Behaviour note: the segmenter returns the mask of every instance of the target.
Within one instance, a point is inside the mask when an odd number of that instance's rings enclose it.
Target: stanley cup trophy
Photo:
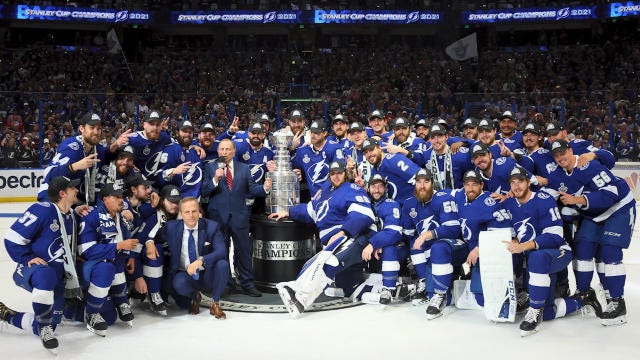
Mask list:
[[[305,263],[315,255],[316,238],[314,226],[288,219],[277,221],[271,219],[265,214],[254,214],[251,218],[250,229],[253,253],[252,252],[255,284],[265,291],[273,291],[278,282],[294,280]],[[279,130],[270,137],[270,141],[275,150],[274,158],[276,165],[275,170],[267,173],[266,177],[272,179],[272,187],[270,192],[266,197],[266,213],[273,213],[287,210],[300,203],[300,187],[297,175],[291,169],[289,149],[294,136]]]
[[[272,179],[272,188],[269,194],[266,198],[266,213],[274,213],[279,211],[286,210],[300,202],[300,187],[296,173],[292,172],[290,161],[289,147],[293,139],[293,135],[289,135],[283,131],[278,131],[271,135],[269,140],[275,148],[275,152],[274,159],[276,166],[275,170],[267,173],[266,177]]]

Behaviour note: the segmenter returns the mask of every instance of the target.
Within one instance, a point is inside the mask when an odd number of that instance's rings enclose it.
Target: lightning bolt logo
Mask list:
[[[309,177],[314,184],[320,183],[328,179],[328,165],[324,161],[320,161],[309,168]]]
[[[200,182],[202,178],[202,173],[199,166],[198,167],[199,163],[193,163],[190,168],[183,176],[183,184],[186,185],[194,185]]]
[[[536,238],[536,232],[532,224],[529,223],[531,218],[529,217],[515,224],[519,224],[517,228],[517,236],[520,242],[525,242]]]
[[[161,156],[162,152],[158,152],[149,158],[145,164],[145,169],[149,175],[154,175],[157,173],[159,166]]]
[[[471,238],[473,234],[471,230],[467,224],[467,219],[465,218],[461,218],[460,224],[462,232],[463,238],[467,241],[469,241]]]

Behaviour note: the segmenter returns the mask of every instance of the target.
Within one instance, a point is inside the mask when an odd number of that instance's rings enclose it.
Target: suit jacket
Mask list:
[[[229,188],[224,177],[220,179],[216,187],[212,181],[218,166],[218,160],[205,164],[202,187],[201,188],[201,195],[209,197],[207,213],[207,217],[216,221],[222,224],[228,224],[232,213],[235,224],[245,224],[248,228],[249,211],[245,203],[246,194],[250,194],[256,197],[262,197],[266,196],[263,185],[257,184],[251,176],[249,166],[243,163],[233,160],[233,182],[232,189]]]
[[[224,237],[217,223],[208,219],[199,219],[198,224],[198,254],[203,257],[205,269],[213,266],[218,260],[227,258],[227,249],[225,243]],[[169,266],[170,276],[173,276],[179,269],[182,246],[183,235],[185,227],[183,220],[169,220],[161,229],[156,237],[155,242],[160,243],[167,243],[171,254],[171,258]]]

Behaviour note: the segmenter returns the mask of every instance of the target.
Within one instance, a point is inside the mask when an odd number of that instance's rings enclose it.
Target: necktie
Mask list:
[[[229,190],[231,190],[232,189],[233,181],[232,175],[230,171],[230,169],[227,165],[226,172],[226,180]]]
[[[188,229],[189,233],[188,242],[188,248],[189,264],[193,263],[197,258],[196,249],[195,239],[193,234],[194,230],[195,229]],[[198,280],[199,276],[198,272],[196,270],[196,272],[192,277],[196,280]]]

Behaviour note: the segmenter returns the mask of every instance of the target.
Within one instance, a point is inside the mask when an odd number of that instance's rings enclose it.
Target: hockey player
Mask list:
[[[426,143],[429,139],[429,127],[426,119],[420,119],[415,122],[414,127],[414,131],[417,137],[423,139]]]
[[[484,189],[492,193],[492,197],[502,201],[506,196],[510,188],[508,179],[510,171],[517,166],[516,161],[509,157],[501,157],[494,159],[492,154],[487,146],[482,143],[478,143],[472,146],[471,155],[473,163],[480,172],[483,177]],[[530,174],[531,180],[534,184],[538,184],[536,177]]]
[[[582,293],[588,291],[594,268],[594,256],[598,263],[598,274],[605,290],[608,290],[607,305],[601,316],[603,325],[616,325],[626,323],[626,305],[624,299],[625,270],[622,261],[622,249],[629,248],[636,215],[635,199],[626,181],[613,175],[607,168],[598,162],[592,161],[581,167],[577,166],[579,157],[575,156],[569,143],[563,140],[554,140],[551,145],[551,151],[558,166],[549,176],[549,188],[556,190],[560,201],[565,205],[574,207],[583,217],[576,236],[574,268],[576,278],[577,292]]]
[[[484,118],[479,121],[478,126],[478,141],[473,145],[482,143],[490,150],[492,155],[494,159],[501,157],[501,149],[496,140],[496,130],[493,123],[490,119]]]
[[[193,136],[193,125],[190,121],[186,120],[179,123],[177,137],[177,141],[166,146],[160,158],[160,169],[157,174],[156,179],[156,184],[160,187],[170,184],[177,186],[180,191],[182,197],[199,197],[203,173],[200,158],[196,150],[192,148]]]
[[[265,176],[267,172],[267,163],[273,160],[274,156],[274,152],[269,148],[264,145],[266,130],[261,123],[257,122],[249,126],[247,139],[238,139],[234,140],[236,147],[235,159],[240,162],[244,163],[248,165],[253,179],[257,184],[264,184]],[[257,199],[248,193],[246,201],[247,206],[253,206],[257,200],[256,207],[252,207],[252,211],[260,213],[264,213],[264,197],[258,197]],[[273,165],[275,170],[275,163]]]
[[[479,266],[480,267],[478,242],[480,232],[500,228],[511,228],[510,216],[498,202],[491,197],[489,192],[483,191],[484,181],[482,175],[476,170],[471,170],[466,172],[463,178],[464,188],[453,192],[460,218],[460,225],[463,239],[468,244],[469,252],[466,262],[471,268],[471,291],[475,296],[477,302],[480,306],[484,306],[484,299],[482,289]]]
[[[423,154],[427,149],[427,143],[420,138],[416,137],[411,133],[408,121],[401,117],[394,119],[392,124],[393,138],[384,148],[386,152],[391,154],[400,153],[404,155],[419,166],[424,166],[425,160]]]
[[[136,166],[147,179],[155,179],[157,173],[160,168],[160,161],[161,155],[166,145],[170,144],[172,140],[166,129],[166,120],[162,120],[160,114],[156,111],[150,111],[143,121],[143,130],[135,133],[129,138],[129,144],[134,148],[135,154],[134,162]]]
[[[442,311],[447,304],[447,293],[452,285],[454,268],[461,265],[466,260],[468,253],[467,245],[461,240],[459,216],[457,206],[452,196],[446,192],[435,192],[433,176],[427,169],[420,169],[415,176],[416,182],[413,196],[406,200],[402,207],[401,222],[404,235],[408,238],[410,245],[411,259],[419,278],[417,292],[418,298],[428,299],[429,294],[431,298],[426,311],[429,319],[435,318],[441,315]]]
[[[379,174],[387,179],[389,195],[389,198],[396,200],[401,205],[407,198],[411,196],[415,182],[414,176],[420,168],[405,156],[401,154],[384,154],[379,142],[374,138],[369,138],[364,141],[362,146],[365,157],[369,163],[373,165],[372,171],[372,175]]]
[[[96,114],[88,113],[80,119],[78,128],[80,135],[66,139],[60,144],[51,165],[46,168],[43,174],[44,179],[38,193],[38,201],[47,201],[47,189],[51,180],[56,177],[63,176],[80,180],[78,197],[84,204],[93,205],[95,201],[95,192],[99,162],[106,163],[111,160],[111,154],[116,152],[119,147],[125,145],[128,140],[129,130],[123,133],[107,148],[99,144],[102,131],[101,118]]]
[[[314,301],[322,292],[325,287],[332,282],[335,276],[342,271],[362,262],[362,253],[368,242],[366,236],[370,231],[374,221],[374,215],[366,191],[359,186],[346,181],[345,164],[340,161],[333,161],[329,168],[330,187],[321,191],[316,198],[309,203],[296,205],[287,210],[273,213],[268,217],[278,220],[285,217],[289,217],[294,220],[306,223],[315,223],[320,232],[320,241],[324,246],[324,250],[306,264],[295,281],[285,282],[276,285],[283,302],[292,316],[296,317],[309,308]]]
[[[100,336],[106,336],[108,325],[101,313],[108,313],[113,310],[104,307],[108,294],[115,306],[121,321],[132,324],[133,318],[126,292],[126,282],[124,271],[130,257],[129,251],[135,249],[138,243],[137,239],[129,238],[129,232],[123,221],[121,214],[123,206],[123,189],[114,184],[106,184],[101,193],[102,199],[97,205],[83,220],[81,225],[80,240],[78,247],[79,253],[85,260],[82,266],[83,277],[88,286],[85,311],[85,320],[90,331]]]
[[[47,190],[50,202],[39,202],[32,205],[13,224],[6,233],[4,242],[8,255],[18,264],[13,276],[15,284],[32,293],[32,304],[34,313],[16,312],[0,302],[0,320],[27,331],[31,330],[40,337],[44,347],[53,352],[57,351],[58,343],[54,330],[60,321],[64,303],[65,281],[66,276],[66,289],[79,291],[79,282],[75,267],[75,259],[72,255],[76,249],[76,218],[70,206],[76,205],[79,180],[60,176],[52,179]]]
[[[522,254],[526,260],[528,276],[529,308],[520,326],[522,336],[530,335],[538,330],[540,324],[543,320],[549,320],[567,315],[587,305],[596,309],[596,313],[600,315],[601,309],[593,289],[587,291],[574,298],[561,298],[555,299],[554,290],[557,273],[567,268],[572,258],[571,249],[563,238],[562,222],[554,199],[545,192],[531,192],[529,176],[526,170],[518,166],[511,171],[509,178],[513,198],[507,199],[503,204],[504,208],[510,213],[514,230],[517,238],[510,241],[503,241],[511,254]]]
[[[118,150],[116,154],[116,159],[100,166],[96,180],[96,196],[99,198],[100,189],[107,183],[116,183],[120,186],[124,186],[127,177],[137,172],[134,168],[134,151],[132,146],[126,145]]]
[[[370,126],[366,128],[367,136],[371,138],[375,136],[379,140],[384,142],[388,142],[388,138],[394,133],[391,131],[387,131],[387,118],[385,118],[380,110],[373,110],[368,120]]]
[[[333,119],[332,128],[333,134],[327,137],[328,141],[331,141],[339,144],[342,149],[347,148],[351,146],[351,143],[349,143],[347,131],[349,128],[349,123],[347,119],[341,114],[337,114]]]
[[[304,146],[298,149],[295,157],[292,161],[292,168],[300,169],[304,175],[312,198],[322,186],[328,181],[328,173],[329,163],[336,160],[343,160],[344,158],[341,147],[336,143],[330,142],[326,139],[327,131],[325,124],[321,121],[313,121],[309,128],[311,135],[311,144],[308,146]]]
[[[344,150],[343,153],[346,159],[347,171],[347,175],[348,179],[360,179],[358,185],[365,187],[364,186],[371,176],[372,166],[365,158],[362,146],[367,137],[364,125],[359,122],[353,122],[349,128],[349,141],[352,146],[349,148]]]
[[[215,136],[215,131],[213,125],[209,123],[204,123],[200,126],[197,138],[198,139],[193,141],[193,144],[201,147],[205,151],[206,155],[202,160],[204,162],[210,162],[214,161],[218,158],[217,147],[219,142]]]
[[[598,159],[600,163],[607,167],[608,169],[612,169],[615,165],[615,156],[610,151],[593,146],[591,142],[583,139],[577,139],[569,140],[566,129],[559,123],[554,121],[546,125],[547,142],[546,147],[551,151],[550,144],[556,140],[563,140],[567,142],[575,155],[579,155],[577,167],[581,168],[587,163],[595,159]]]
[[[436,124],[431,127],[429,135],[432,147],[424,152],[423,156],[426,160],[425,167],[429,169],[433,178],[432,180],[436,190],[462,188],[462,177],[464,172],[473,168],[470,157],[469,150],[467,147],[460,147],[454,155],[449,145],[447,145],[448,135],[445,128],[440,125]]]
[[[396,292],[396,286],[400,265],[399,259],[407,257],[407,248],[401,243],[402,237],[402,228],[400,225],[400,206],[396,201],[392,200],[387,197],[387,186],[386,181],[381,175],[377,174],[370,179],[368,189],[373,205],[373,210],[376,220],[377,232],[369,240],[369,244],[362,250],[362,259],[365,261],[370,261],[373,255],[376,259],[382,260],[382,286],[379,302],[384,305],[390,304],[392,295]]]
[[[136,236],[140,243],[144,243],[144,247],[140,252],[142,267],[142,271],[134,269],[135,287],[138,293],[147,293],[152,311],[162,316],[166,316],[167,305],[161,294],[164,269],[163,268],[164,264],[168,264],[168,256],[163,249],[157,249],[154,241],[159,231],[168,220],[172,220],[176,218],[178,214],[178,204],[181,198],[179,190],[175,185],[167,185],[161,189],[159,202],[157,212],[146,220],[140,227]]]
[[[501,133],[497,134],[498,137],[506,147],[512,151],[523,147],[522,133],[516,129],[516,120],[513,115],[511,111],[506,111],[498,118],[499,122],[500,132]]]
[[[462,123],[461,127],[463,131],[463,139],[466,139],[471,141],[474,142],[477,140],[478,134],[478,121],[472,118],[468,118]]]

